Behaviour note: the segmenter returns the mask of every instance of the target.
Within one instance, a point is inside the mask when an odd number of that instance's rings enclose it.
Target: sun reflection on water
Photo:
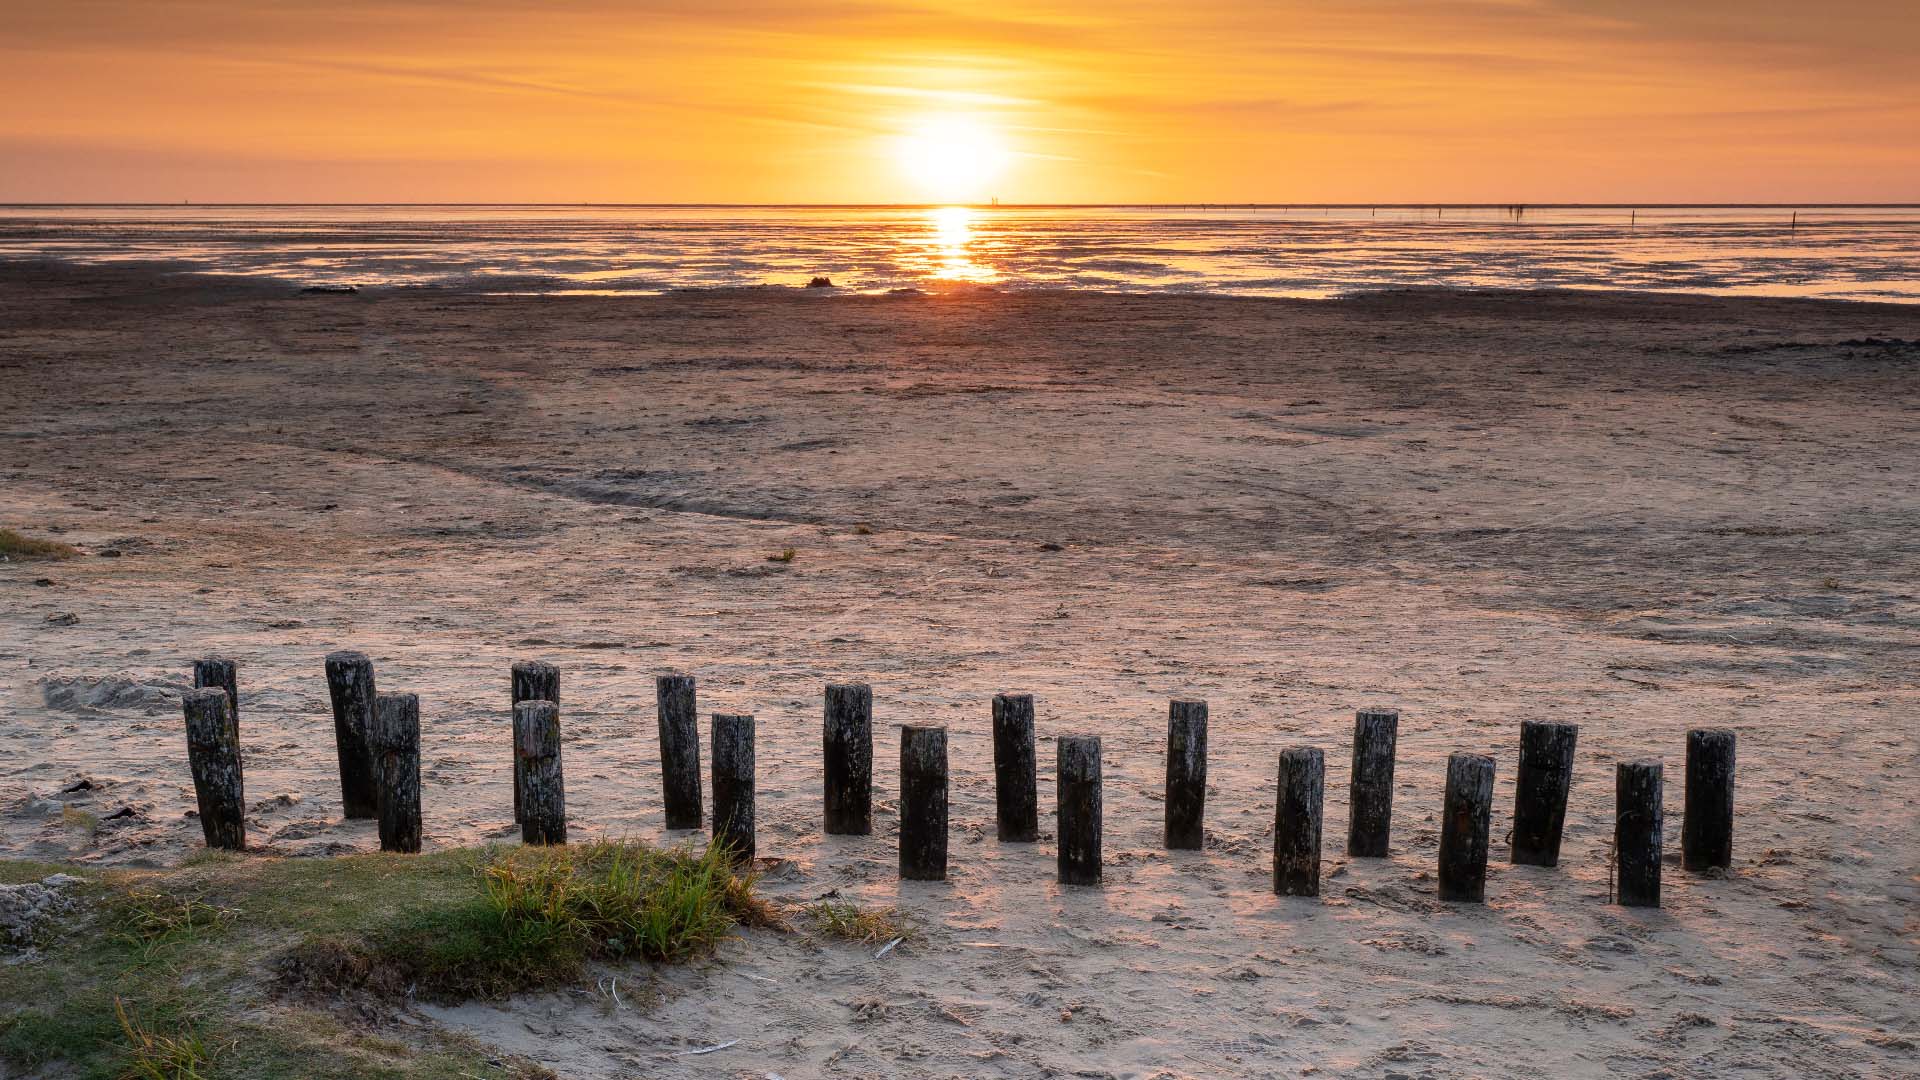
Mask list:
[[[947,206],[927,211],[928,230],[919,241],[924,248],[925,262],[924,271],[928,276],[942,281],[984,283],[996,281],[1000,275],[994,267],[977,259],[985,245],[975,229],[976,210],[963,206]]]

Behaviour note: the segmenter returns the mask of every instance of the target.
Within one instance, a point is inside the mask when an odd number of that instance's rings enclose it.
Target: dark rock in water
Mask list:
[[[825,276],[816,276],[811,279],[806,287],[811,289],[816,288],[833,288],[834,285],[830,278]]]
[[[350,284],[318,284],[304,287],[301,291],[305,293],[328,294],[350,294],[357,293],[358,286]]]

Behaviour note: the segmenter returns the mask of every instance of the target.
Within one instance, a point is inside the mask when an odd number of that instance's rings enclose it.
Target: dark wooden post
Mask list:
[[[229,696],[231,714],[234,724],[238,724],[237,662],[229,658],[209,657],[194,661],[193,669],[194,688],[220,688],[226,690]]]
[[[1037,805],[1037,772],[1034,729],[1035,715],[1033,697],[1027,694],[1000,694],[993,698],[992,709],[998,836],[1001,841],[1032,842],[1038,838]]]
[[[727,849],[737,865],[751,864],[755,857],[755,721],[752,715],[714,714],[711,722],[714,818],[712,835],[714,843]]]
[[[559,705],[559,671],[555,665],[542,661],[520,661],[513,664],[511,670],[511,704],[516,706],[522,701],[546,701]],[[516,823],[523,821],[521,763],[517,752],[514,759],[514,813]]]
[[[422,835],[420,763],[420,726],[418,697],[410,693],[379,693],[375,700],[375,721],[367,735],[377,763],[379,836],[382,851],[411,853],[420,851]]]
[[[658,726],[662,766],[666,827],[671,830],[698,829],[702,823],[702,800],[700,755],[697,722],[695,678],[684,674],[664,674],[656,679]]]
[[[1395,757],[1399,714],[1397,710],[1373,708],[1358,711],[1355,722],[1350,783],[1350,819],[1347,851],[1351,857],[1386,857],[1389,845]]]
[[[1166,754],[1164,846],[1170,849],[1198,850],[1204,846],[1204,813],[1207,767],[1208,714],[1206,701],[1201,700],[1175,699],[1170,702]]]
[[[372,660],[365,653],[344,650],[330,653],[325,657],[324,665],[333,712],[337,755],[344,813],[348,819],[372,818],[378,814],[378,798],[374,760],[368,736],[375,722],[375,678]]]
[[[1059,883],[1073,885],[1096,885],[1102,877],[1102,785],[1101,740],[1093,736],[1062,736],[1057,739],[1057,869]]]
[[[1735,733],[1726,729],[1696,729],[1688,732],[1683,831],[1683,866],[1689,871],[1699,872],[1714,868],[1727,869],[1731,864],[1735,765]]]
[[[1282,751],[1279,760],[1275,828],[1273,850],[1273,890],[1277,895],[1319,896],[1320,881],[1324,787],[1324,754],[1319,748],[1295,747]]]
[[[198,688],[184,694],[183,701],[189,758],[206,845],[211,848],[245,850],[245,807],[239,739],[229,691],[220,686]]]
[[[1618,902],[1624,906],[1660,907],[1663,834],[1663,765],[1658,759],[1618,763],[1616,777],[1616,814],[1614,847]]]
[[[909,725],[902,728],[900,759],[900,784],[899,876],[905,880],[942,881],[946,878],[948,847],[948,781],[947,728]]]
[[[867,835],[871,832],[872,726],[872,695],[870,686],[864,683],[830,684],[826,687],[824,737],[825,830],[828,834]]]
[[[1490,812],[1494,783],[1494,762],[1490,757],[1463,752],[1449,755],[1444,800],[1438,871],[1438,896],[1443,901],[1484,903],[1490,827]]]
[[[517,769],[523,843],[531,844],[564,844],[567,839],[559,714],[558,706],[549,701],[524,700],[514,706],[514,744]]]
[[[1515,864],[1552,867],[1557,865],[1573,768],[1578,728],[1573,724],[1522,721],[1510,861]]]

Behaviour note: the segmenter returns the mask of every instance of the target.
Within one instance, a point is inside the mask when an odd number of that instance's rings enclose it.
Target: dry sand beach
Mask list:
[[[860,297],[784,288],[620,299],[501,297],[425,289],[314,296],[242,281],[14,264],[0,271],[0,522],[86,551],[69,563],[0,565],[0,855],[108,864],[173,864],[199,845],[178,704],[193,657],[237,657],[251,833],[263,851],[305,857],[376,848],[371,824],[341,820],[321,656],[340,647],[370,652],[383,686],[422,698],[427,845],[512,842],[507,665],[542,658],[562,667],[567,793],[576,835],[664,838],[652,676],[678,668],[700,679],[700,712],[758,715],[760,850],[770,896],[901,905],[924,931],[890,953],[756,929],[695,967],[625,971],[621,1003],[583,989],[381,1020],[452,1024],[569,1077],[1912,1076],[1920,1069],[1920,692],[1914,683],[1920,634],[1920,307],[1616,294],[1396,292],[1328,302],[980,291]],[[1607,905],[1614,762],[1666,759],[1668,854],[1677,859],[1685,730],[1729,726],[1740,736],[1734,870],[1722,879],[1668,869],[1662,910]],[[1582,725],[1566,845],[1557,870],[1506,866],[1518,724],[1536,717]],[[895,880],[897,724],[947,724],[954,778],[950,881]],[[870,839],[820,836],[821,685],[845,678],[874,684],[877,825]],[[1439,904],[1432,879],[1445,758],[1458,749],[1495,756],[1494,846],[1486,906]],[[1084,731],[1106,740],[1106,883],[1092,890],[1054,884],[1051,738]],[[1299,743],[1327,750],[1326,884],[1319,902],[1269,892],[1276,752]],[[1377,703],[1403,710],[1391,859],[1343,856],[1352,712]],[[1042,841],[995,841],[988,699],[1001,690],[1036,694],[1041,744]],[[1205,697],[1213,723],[1206,851],[1160,850],[1162,755],[1168,697]],[[99,815],[96,835],[63,824],[63,805]]]

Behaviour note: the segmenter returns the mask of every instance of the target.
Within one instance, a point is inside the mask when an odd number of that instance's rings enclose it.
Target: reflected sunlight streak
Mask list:
[[[924,241],[927,250],[926,271],[931,277],[944,281],[975,283],[989,283],[999,279],[999,272],[993,266],[975,261],[978,239],[974,229],[976,210],[962,206],[947,206],[928,211],[927,220],[931,230]]]

